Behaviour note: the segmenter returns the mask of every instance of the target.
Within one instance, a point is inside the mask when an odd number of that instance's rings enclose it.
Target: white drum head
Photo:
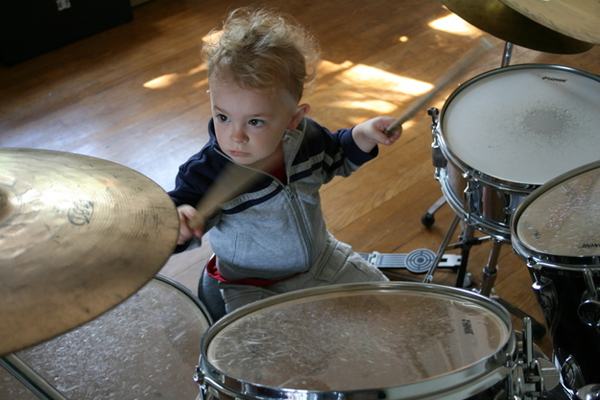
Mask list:
[[[523,204],[523,210],[516,217],[516,235],[520,242],[528,248],[542,254],[547,254],[565,256],[600,256],[600,163],[595,163],[596,167],[580,174],[576,173],[568,174],[573,176],[564,179],[556,184],[548,181],[548,187],[543,186],[533,193],[528,202]]]
[[[557,176],[580,166],[597,160],[600,147],[600,79],[590,74],[564,67],[523,65],[499,69],[471,80],[456,91],[445,106],[441,118],[442,123],[441,130],[445,144],[461,163],[475,170],[504,181],[540,185]]]
[[[210,364],[230,377],[255,384],[278,388],[324,391],[347,391],[393,387],[441,376],[473,364],[494,354],[509,340],[510,327],[498,314],[484,305],[455,296],[452,292],[432,287],[425,291],[356,289],[331,293],[327,292],[295,299],[257,310],[227,325],[212,338],[206,352]]]

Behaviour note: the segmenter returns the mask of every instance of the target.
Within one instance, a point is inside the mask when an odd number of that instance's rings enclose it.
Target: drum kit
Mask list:
[[[600,77],[581,70],[555,65],[509,65],[513,44],[540,51],[567,54],[581,53],[600,43],[599,4],[582,0],[557,0],[546,2],[530,0],[441,0],[446,7],[482,30],[507,41],[501,67],[470,79],[451,94],[441,111],[432,108],[433,160],[444,198],[456,214],[447,236],[463,221],[467,239],[473,240],[475,228],[489,236],[494,244],[480,293],[435,284],[399,282],[346,284],[296,291],[253,303],[214,322],[204,306],[188,289],[158,273],[175,248],[179,229],[177,212],[169,196],[151,180],[123,166],[92,157],[54,151],[0,148],[0,363],[20,386],[2,383],[0,395],[24,399],[23,389],[42,399],[99,398],[304,399],[309,400],[354,399],[600,399],[600,288],[596,286],[600,273],[600,144],[598,108],[600,101]],[[531,318],[523,318],[522,334],[516,331],[508,309],[490,297],[499,247],[508,242],[525,262],[551,335],[554,352],[552,361],[535,348]]]

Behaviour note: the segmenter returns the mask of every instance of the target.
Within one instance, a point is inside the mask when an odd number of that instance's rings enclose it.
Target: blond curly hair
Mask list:
[[[204,43],[202,50],[202,56],[207,62],[209,79],[232,79],[239,86],[246,89],[266,89],[271,90],[284,89],[299,103],[305,89],[313,82],[320,59],[320,48],[315,38],[292,17],[272,9],[248,7],[243,7],[231,12],[223,25],[223,33],[210,35],[217,39]]]

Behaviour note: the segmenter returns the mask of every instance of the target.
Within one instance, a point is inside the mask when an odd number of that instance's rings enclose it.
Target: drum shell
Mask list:
[[[585,323],[581,319],[578,314],[578,309],[586,294],[586,286],[583,275],[580,271],[573,270],[570,266],[564,266],[541,263],[534,263],[528,267],[533,284],[532,287],[544,314],[553,345],[555,362],[561,370],[563,384],[569,389],[574,391],[585,385],[600,382],[600,369],[597,364],[600,357],[600,330]]]
[[[379,399],[396,399],[401,400],[432,399],[508,399],[515,390],[515,368],[517,364],[518,350],[510,316],[501,306],[494,303],[493,307],[501,314],[510,330],[509,338],[498,351],[488,357],[457,371],[423,381],[386,388],[346,391],[303,390],[266,386],[238,379],[215,367],[208,358],[208,347],[215,336],[228,325],[262,308],[304,296],[316,294],[350,290],[393,290],[410,288],[409,290],[433,291],[441,289],[435,285],[420,284],[416,285],[395,282],[389,283],[347,284],[302,290],[263,300],[242,308],[220,320],[204,335],[201,347],[202,352],[198,368],[201,391],[205,399],[277,399],[338,400],[342,399],[355,400],[368,398]],[[470,299],[473,293],[445,286],[443,290],[456,290]]]
[[[448,203],[455,213],[470,225],[489,235],[495,236],[505,240],[510,240],[510,220],[516,208],[531,191],[526,191],[510,189],[506,183],[498,182],[492,185],[489,180],[479,180],[473,177],[473,174],[481,174],[456,162],[447,148],[444,153],[448,161],[446,167],[438,170],[437,175],[443,193]],[[532,185],[532,190],[536,186]]]

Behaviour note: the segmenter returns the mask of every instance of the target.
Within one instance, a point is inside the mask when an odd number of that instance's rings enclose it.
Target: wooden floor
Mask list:
[[[137,170],[167,190],[172,189],[178,166],[201,148],[207,139],[206,127],[209,115],[206,68],[198,53],[203,37],[214,27],[218,27],[227,11],[252,2],[240,0],[154,0],[135,8],[133,21],[9,68],[0,67],[0,146],[59,150],[104,158]],[[305,99],[313,106],[309,116],[331,129],[345,128],[380,114],[398,116],[481,37],[488,37],[495,47],[443,90],[426,107],[440,107],[457,85],[478,74],[500,67],[505,42],[462,22],[435,0],[318,1],[314,0],[284,1],[267,0],[263,2],[293,14],[320,38],[324,60],[319,70],[318,85]],[[429,230],[421,224],[421,216],[442,194],[431,163],[431,121],[424,110],[404,125],[404,135],[394,147],[381,149],[381,155],[348,179],[337,179],[322,189],[324,211],[330,232],[359,252],[404,253],[421,248],[437,251],[455,213],[446,205],[435,214],[436,222]],[[543,321],[525,265],[507,244],[502,247],[494,293]],[[534,63],[564,65],[600,74],[600,48],[576,55],[547,54],[515,46],[511,64]],[[160,271],[195,291],[200,270],[212,250],[207,243],[202,248],[172,257]],[[491,246],[488,241],[472,248],[468,268],[478,289]],[[453,285],[456,274],[453,270],[438,270],[433,283]],[[537,343],[550,355],[551,345],[547,336]],[[406,279],[422,280],[424,276],[396,270]]]

